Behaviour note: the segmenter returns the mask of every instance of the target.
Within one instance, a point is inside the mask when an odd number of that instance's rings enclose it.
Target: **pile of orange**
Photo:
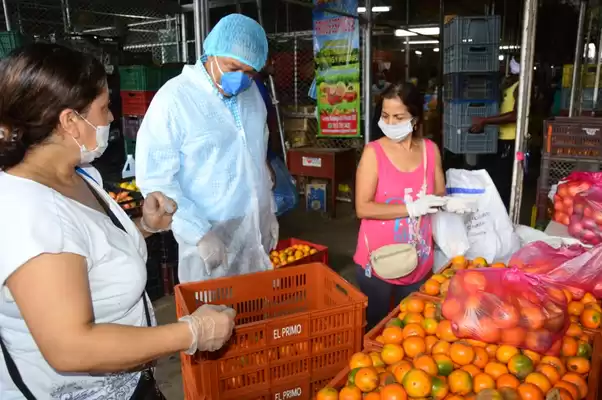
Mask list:
[[[278,268],[302,259],[310,255],[316,254],[318,250],[307,245],[301,244],[297,244],[282,250],[274,250],[270,253],[270,257],[272,264],[274,268]]]
[[[489,264],[484,258],[476,258],[473,260],[468,260],[463,256],[455,256],[450,262],[449,266],[444,269],[427,280],[421,287],[419,291],[424,294],[432,296],[445,297],[449,289],[450,280],[456,273],[459,270],[482,268],[506,268],[506,264],[498,263]]]
[[[568,302],[568,311],[571,321],[571,328],[577,325],[583,328],[595,330],[601,328],[602,316],[602,309],[597,299],[590,293],[586,293],[579,299],[574,297],[574,296],[569,290],[563,290]]]

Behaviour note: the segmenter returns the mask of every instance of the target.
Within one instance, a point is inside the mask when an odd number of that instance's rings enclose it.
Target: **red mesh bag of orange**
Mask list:
[[[506,269],[485,269],[459,270],[451,280],[447,296],[442,305],[442,315],[451,322],[456,337],[478,340],[489,343],[506,344],[544,354],[555,355],[559,353],[562,339],[570,323],[565,295],[560,287],[540,279],[537,275],[526,273],[516,268]]]

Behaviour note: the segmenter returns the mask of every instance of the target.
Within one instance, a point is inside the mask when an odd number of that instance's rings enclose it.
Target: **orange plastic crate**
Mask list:
[[[295,245],[306,245],[317,250],[317,254],[310,255],[301,259],[287,264],[286,267],[305,264],[314,262],[319,263],[328,264],[328,247],[322,245],[316,244],[306,241],[294,238],[280,240],[274,250],[279,251],[286,249]]]
[[[353,353],[361,350],[365,325],[365,312],[367,298],[330,268],[320,262],[305,265],[239,276],[178,285],[175,289],[176,303],[178,317],[189,314],[204,302],[227,305],[237,310],[235,333],[225,348],[216,353],[199,352],[194,356],[181,355],[183,381],[186,399],[212,399],[216,400],[241,399],[308,399],[345,366]]]

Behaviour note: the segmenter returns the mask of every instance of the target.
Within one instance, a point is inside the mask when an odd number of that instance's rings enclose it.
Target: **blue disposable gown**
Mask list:
[[[136,177],[138,185],[145,196],[154,191],[160,191],[177,201],[178,209],[173,218],[172,229],[179,245],[179,277],[182,282],[194,281],[253,272],[269,269],[270,223],[274,210],[271,193],[271,185],[266,163],[267,140],[266,109],[256,85],[232,98],[225,98],[217,90],[200,60],[195,66],[184,66],[182,74],[166,83],[154,97],[138,133],[136,148]],[[208,275],[195,246],[209,230],[217,234],[227,247],[229,265],[223,265]]]

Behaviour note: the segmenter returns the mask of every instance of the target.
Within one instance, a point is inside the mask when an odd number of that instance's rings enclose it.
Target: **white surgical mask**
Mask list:
[[[413,126],[411,120],[397,124],[388,124],[381,118],[378,122],[378,126],[387,137],[392,140],[396,142],[400,142],[407,138],[413,131]]]
[[[73,138],[80,148],[81,158],[81,164],[88,164],[100,157],[101,157],[105,150],[107,149],[110,132],[110,125],[104,126],[96,126],[91,123],[85,118],[76,112],[85,122],[95,129],[96,135],[96,148],[92,150],[88,150],[86,146],[78,142],[77,139]]]

